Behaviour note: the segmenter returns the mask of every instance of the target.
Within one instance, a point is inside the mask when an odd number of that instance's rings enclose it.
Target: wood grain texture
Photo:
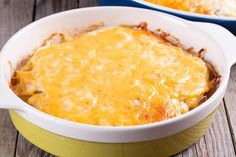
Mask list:
[[[229,125],[231,132],[233,140],[234,148],[236,151],[236,142],[235,138],[236,134],[236,65],[234,65],[231,69],[231,73],[227,90],[225,96],[224,101],[225,99],[225,104],[226,112],[228,117],[229,123]]]
[[[87,7],[96,6],[97,4],[96,5],[96,0],[79,0],[79,6],[80,8]]]
[[[213,157],[217,156],[221,157],[225,156],[226,157],[234,157],[235,155],[235,153],[231,136],[230,132],[226,115],[225,110],[223,103],[220,104],[222,105],[220,105],[215,119],[212,126],[208,131],[205,136],[205,139],[208,153],[209,157]]]
[[[206,144],[205,140],[205,136],[203,137],[199,140],[199,141],[195,143],[195,147],[197,155],[197,156],[202,157],[207,157],[208,155]]]
[[[203,157],[214,157],[218,156],[219,157],[223,156],[228,157],[235,157],[234,145],[233,144],[231,135],[224,106],[223,101],[219,107],[217,114],[213,122],[212,126],[202,138],[197,142],[189,148],[178,154],[174,156],[177,157],[196,157],[194,156]]]
[[[36,0],[35,7],[34,15],[35,15],[34,19],[36,20],[51,14],[67,10],[77,8],[79,3],[78,2],[77,0]],[[17,157],[51,157],[54,155],[49,155],[51,154],[45,152],[32,144],[27,140],[20,134],[19,134],[17,143],[16,154]]]
[[[52,14],[71,9],[74,9],[79,7],[79,3],[78,0],[36,0],[35,13],[35,20]]]
[[[193,157],[197,156],[197,153],[195,144],[193,145],[184,151],[182,153],[182,157]]]
[[[17,136],[17,132],[15,128],[13,126],[11,122],[7,111],[5,110],[0,110],[0,117],[1,115],[0,122],[0,157],[13,157],[15,152],[15,145]]]
[[[183,152],[181,152],[177,154],[171,157],[183,157]]]
[[[200,140],[190,147],[183,151],[173,156],[176,157],[196,157],[194,156],[203,157],[207,157],[208,155],[206,147],[205,139],[203,136]]]
[[[48,153],[35,146],[32,144],[27,140],[20,134],[19,133],[18,140],[16,153],[16,157],[53,157],[55,156],[51,155]]]
[[[13,0],[0,0],[0,43],[0,47],[4,46],[3,45],[10,37],[12,35],[18,30],[24,26],[32,21],[33,5],[33,1],[31,0],[23,0],[19,1]]]
[[[0,46],[1,48],[4,44],[10,37],[13,34],[22,27],[32,21],[33,5],[33,1],[29,0],[23,0],[19,1],[13,0],[1,0],[0,3]],[[8,111],[4,110],[0,110],[0,117],[1,115],[0,122],[0,157],[13,157],[15,152],[15,145],[17,137],[17,132],[15,128],[13,126],[10,120],[9,116]],[[13,52],[8,52],[11,53],[15,53]]]

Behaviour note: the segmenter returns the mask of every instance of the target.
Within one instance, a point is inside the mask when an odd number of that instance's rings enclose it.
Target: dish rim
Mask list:
[[[195,18],[210,20],[219,21],[236,22],[236,17],[221,16],[213,15],[200,14],[191,12],[184,11],[163,6],[142,0],[128,0],[133,2],[139,4],[149,7],[150,7],[154,9],[160,10],[165,12],[172,13],[188,17]]]
[[[228,68],[232,65],[225,64],[223,69],[223,73],[221,73],[222,79],[219,85],[219,86],[212,96],[203,103],[197,107],[182,115],[169,119],[158,122],[150,123],[141,125],[127,126],[103,126],[87,124],[75,122],[60,118],[51,115],[43,112],[33,107],[19,98],[13,91],[9,86],[7,81],[5,77],[4,78],[3,70],[0,70],[0,77],[3,77],[3,79],[7,85],[8,88],[6,92],[10,92],[12,95],[12,93],[17,97],[18,101],[16,104],[20,105],[20,106],[22,110],[17,111],[20,112],[33,112],[48,119],[55,121],[58,123],[62,123],[68,125],[76,125],[76,127],[85,127],[91,129],[98,129],[102,130],[105,129],[111,131],[120,131],[133,130],[146,129],[156,127],[160,127],[164,125],[168,125],[187,118],[192,115],[197,113],[204,109],[207,106],[215,101],[218,96],[219,98],[222,94],[222,90],[226,87],[228,81],[230,69]],[[50,18],[60,16],[63,14],[73,14],[79,10],[88,10],[108,8],[113,9],[122,9],[126,8],[127,9],[140,10],[144,10],[153,14],[154,13],[152,10],[132,7],[117,7],[109,6],[101,7],[95,6],[97,7],[84,8],[74,9],[67,11],[65,11],[51,15],[47,16],[32,23],[24,27],[14,34],[6,43],[2,49],[2,51],[0,61],[0,68],[4,67],[3,64],[4,53],[6,53],[6,50],[9,44],[13,40],[22,34],[29,29],[33,27],[37,27],[38,24],[45,21],[50,20]],[[156,12],[156,13],[165,18],[171,18],[171,19],[179,22],[184,25],[188,27],[192,27],[196,30],[205,34],[209,38],[216,43],[214,39],[210,36],[197,27],[192,23],[180,18],[160,12]],[[223,54],[222,49],[219,45],[218,47],[221,51],[224,57],[224,61],[227,61],[227,58],[225,54]]]

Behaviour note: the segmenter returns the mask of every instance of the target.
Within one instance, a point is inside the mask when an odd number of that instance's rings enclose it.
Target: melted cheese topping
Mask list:
[[[136,125],[156,122],[180,115],[199,105],[201,98],[209,89],[209,71],[206,64],[203,60],[188,53],[179,48],[174,46],[149,32],[120,26],[114,26],[83,34],[63,43],[53,45],[40,48],[29,60],[24,67],[16,71],[16,75],[19,83],[12,89],[28,103],[42,111],[58,117],[82,123],[100,125],[120,126],[121,125]]]
[[[144,0],[155,4],[156,4],[172,8],[185,11],[198,13],[203,14],[215,15],[222,16],[227,16],[236,17],[236,0]]]

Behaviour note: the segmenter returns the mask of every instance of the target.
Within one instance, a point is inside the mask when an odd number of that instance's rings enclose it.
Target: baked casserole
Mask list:
[[[156,122],[172,118],[183,114],[198,106],[210,96],[220,81],[220,77],[212,66],[203,59],[205,50],[203,48],[198,52],[194,52],[193,48],[187,48],[180,43],[176,38],[160,30],[153,31],[147,30],[147,23],[143,22],[138,25],[133,26],[127,25],[104,27],[103,24],[94,25],[76,35],[71,35],[64,33],[55,33],[45,40],[41,47],[36,49],[32,56],[29,57],[20,63],[12,78],[11,87],[16,94],[26,102],[36,108],[46,113],[68,120],[87,124],[113,126],[121,126],[138,125]]]
[[[236,0],[144,0],[150,2],[152,2],[151,3],[167,7],[185,11],[203,14],[212,15],[223,16],[236,17]]]

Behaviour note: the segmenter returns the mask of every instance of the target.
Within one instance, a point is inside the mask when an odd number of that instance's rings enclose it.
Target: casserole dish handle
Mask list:
[[[23,111],[23,108],[21,104],[20,106],[20,104],[22,100],[15,95],[15,94],[10,88],[8,84],[7,80],[5,80],[3,73],[4,72],[0,70],[0,109],[11,109],[16,110]],[[2,67],[1,56],[1,52],[0,55],[0,69],[4,68]]]
[[[233,65],[236,63],[236,38],[233,34],[223,27],[215,24],[199,22],[190,22],[193,24],[198,27],[206,33],[211,35],[220,46],[226,50],[225,53],[226,58],[227,62],[227,66],[231,67]]]

